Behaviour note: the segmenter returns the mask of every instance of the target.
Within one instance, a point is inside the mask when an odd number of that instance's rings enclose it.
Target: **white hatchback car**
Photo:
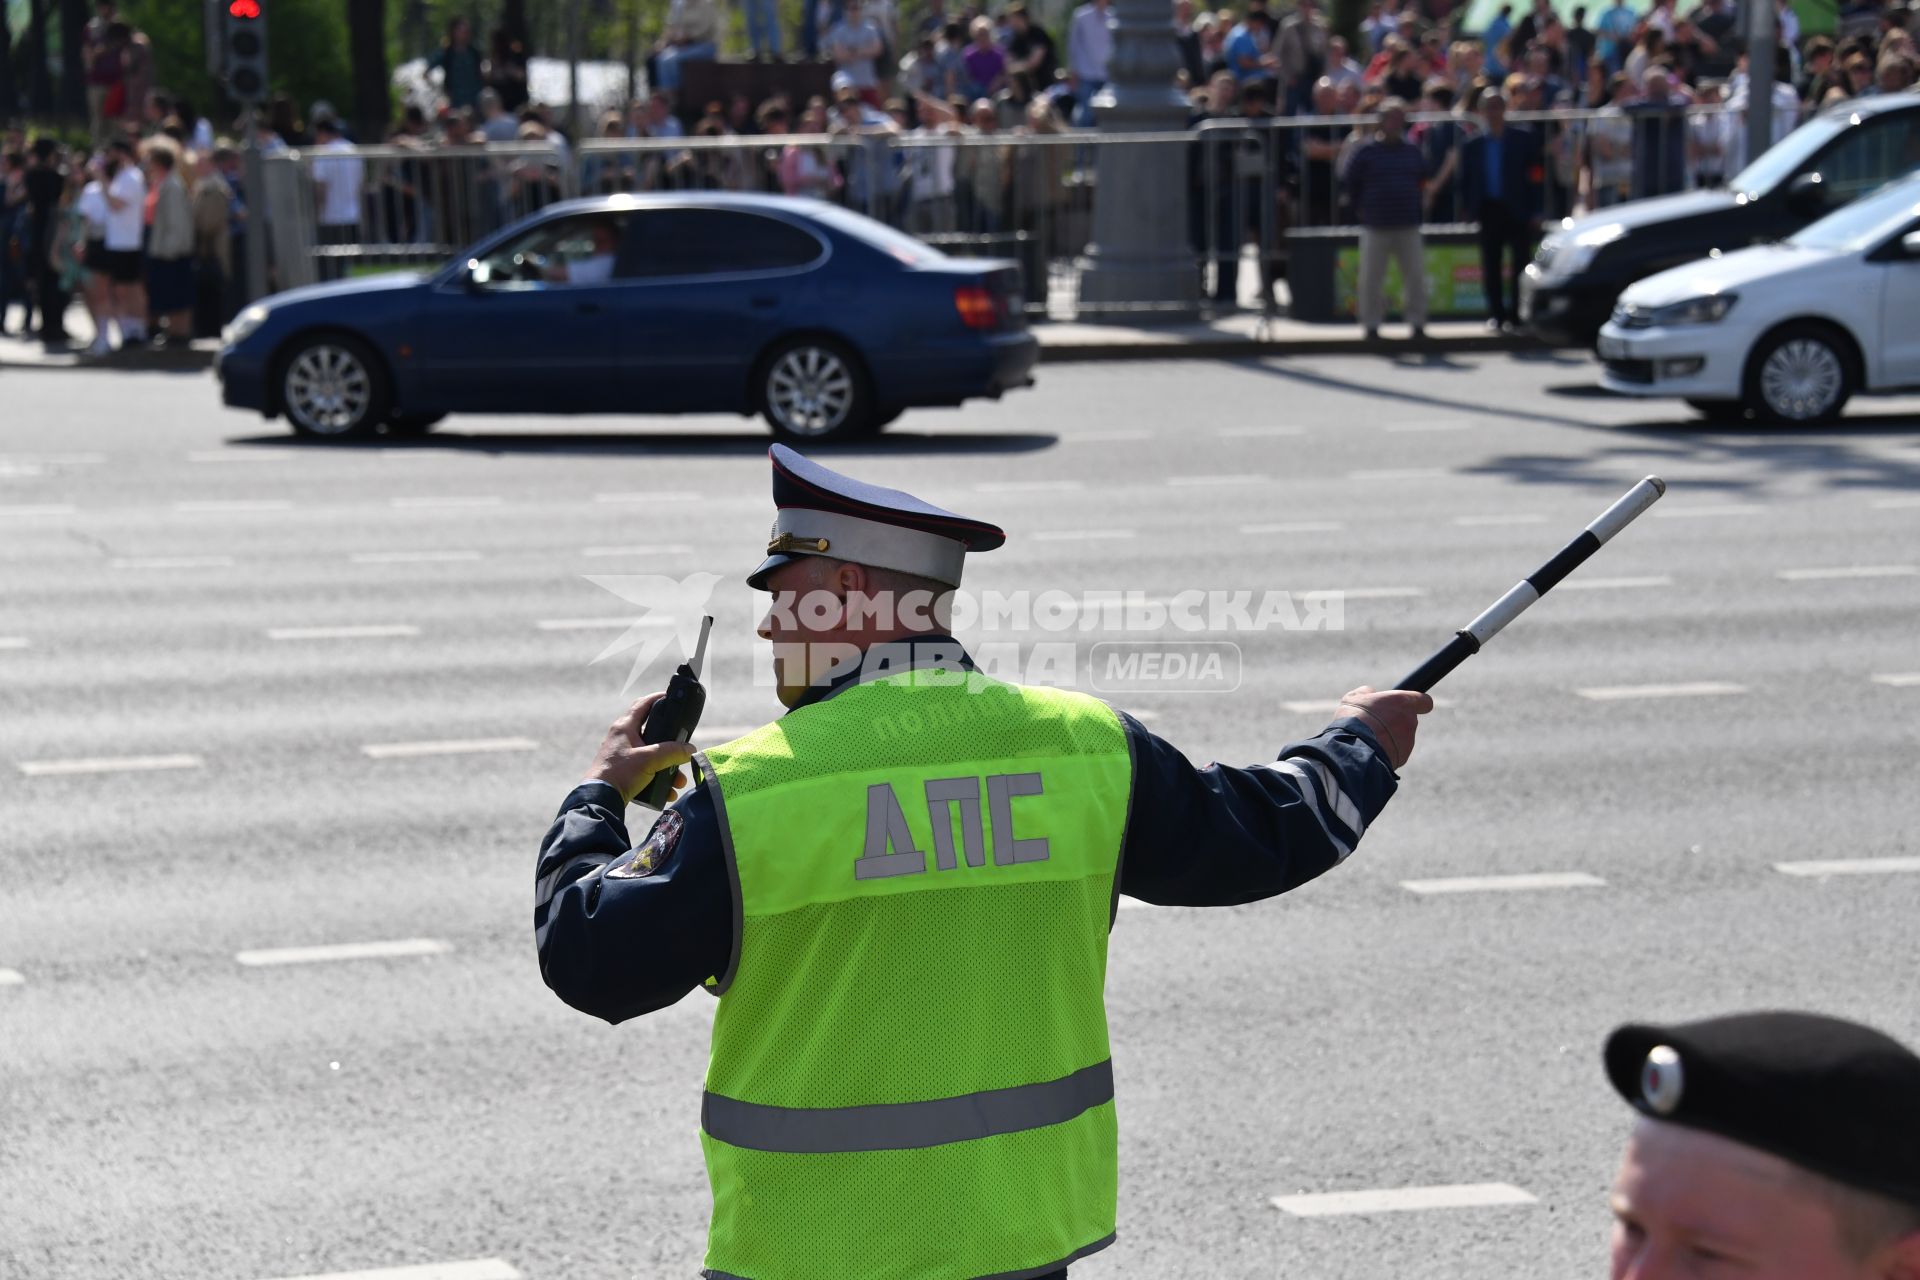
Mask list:
[[[1656,274],[1627,288],[1598,339],[1605,388],[1625,395],[1679,397],[1708,417],[1808,423],[1833,419],[1854,393],[1920,389],[1920,174],[1899,180],[1808,226],[1786,240],[1710,257]]]

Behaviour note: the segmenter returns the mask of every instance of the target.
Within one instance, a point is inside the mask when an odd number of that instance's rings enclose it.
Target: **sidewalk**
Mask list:
[[[1526,336],[1489,332],[1481,320],[1430,322],[1420,343],[1410,341],[1405,324],[1389,322],[1379,343],[1367,343],[1357,323],[1319,324],[1277,316],[1268,321],[1252,311],[1212,320],[1170,325],[1130,325],[1118,323],[1048,322],[1032,326],[1041,344],[1041,363],[1152,359],[1222,359],[1269,355],[1397,354],[1449,351],[1503,351],[1529,348],[1537,344]]]
[[[1390,323],[1381,342],[1368,344],[1355,324],[1316,324],[1244,312],[1213,320],[1164,325],[1048,321],[1031,326],[1040,343],[1042,364],[1108,360],[1229,359],[1261,356],[1363,354],[1395,355],[1447,351],[1508,351],[1535,346],[1529,337],[1488,332],[1481,321],[1444,321],[1428,324],[1423,342],[1409,341],[1404,324]],[[216,339],[196,340],[189,349],[144,349],[91,358],[79,354],[92,336],[87,316],[76,308],[68,320],[74,343],[67,351],[47,352],[38,341],[14,337],[0,338],[0,369],[192,370],[210,368],[218,348]]]

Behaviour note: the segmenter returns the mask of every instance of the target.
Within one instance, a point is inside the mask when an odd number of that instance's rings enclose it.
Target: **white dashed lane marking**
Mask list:
[[[393,498],[390,505],[397,509],[462,509],[500,506],[504,501],[499,495],[466,495],[462,496],[421,496]]]
[[[1743,694],[1748,691],[1745,686],[1729,682],[1704,681],[1685,683],[1586,688],[1573,690],[1578,696],[1599,701],[1729,695]]]
[[[1058,481],[997,482],[980,483],[973,486],[974,491],[983,494],[1035,494],[1059,492],[1077,492],[1085,490],[1084,482],[1064,480]]]
[[[1032,535],[1036,541],[1088,541],[1129,539],[1136,536],[1134,531],[1122,529],[1097,529],[1093,530],[1068,530],[1038,531]]]
[[[420,634],[419,627],[408,624],[367,624],[351,625],[271,628],[265,633],[268,638],[277,641],[414,637]]]
[[[1602,577],[1584,578],[1577,576],[1571,577],[1559,584],[1555,590],[1597,590],[1647,588],[1673,586],[1673,579],[1665,574],[1634,577]]]
[[[1544,514],[1528,513],[1477,515],[1455,517],[1452,522],[1455,526],[1466,527],[1483,527],[1540,524],[1546,522],[1547,518]]]
[[[1755,504],[1724,504],[1707,506],[1656,507],[1652,513],[1655,517],[1667,519],[1738,517],[1764,514],[1767,509],[1764,505]]]
[[[628,617],[610,617],[538,620],[535,625],[540,631],[564,631],[624,628],[632,626],[669,627],[675,624],[673,618],[653,617],[634,618]]]
[[[481,560],[481,555],[478,551],[466,550],[448,550],[444,551],[390,551],[354,553],[349,557],[352,563],[364,565],[390,565],[471,562]]]
[[[406,742],[362,745],[361,751],[372,759],[392,759],[447,755],[490,753],[533,750],[538,749],[540,743],[524,737],[494,738]]]
[[[53,776],[127,772],[139,772],[199,768],[204,762],[200,756],[188,754],[83,758],[17,762],[18,771],[27,776]]]
[[[595,558],[684,554],[692,552],[692,546],[681,544],[665,544],[661,545],[618,546],[595,546],[583,548],[581,555]]]
[[[1285,1213],[1302,1217],[1316,1217],[1404,1211],[1472,1208],[1534,1204],[1537,1198],[1520,1188],[1504,1183],[1486,1183],[1275,1196],[1271,1202]]]
[[[215,450],[199,450],[186,452],[186,460],[192,463],[213,464],[236,463],[272,463],[284,460],[284,455],[251,451]]]
[[[1774,864],[1775,870],[1783,874],[1799,877],[1819,877],[1837,875],[1855,875],[1920,873],[1920,856],[1899,856],[1880,858],[1792,861]]]
[[[510,1264],[498,1258],[479,1259],[347,1272],[341,1272],[285,1278],[285,1280],[523,1280],[522,1273]]]
[[[1388,468],[1384,469],[1365,469],[1348,472],[1348,478],[1357,481],[1377,481],[1435,479],[1446,477],[1451,473],[1443,468]]]
[[[451,943],[436,939],[413,938],[397,940],[241,951],[236,953],[235,960],[243,966],[260,967],[366,959],[414,957],[441,954],[452,951]]]
[[[1242,525],[1239,531],[1245,534],[1289,534],[1342,531],[1346,526],[1341,522],[1326,520],[1307,520],[1286,522]]]
[[[238,499],[234,500],[198,500],[173,502],[172,508],[177,514],[246,514],[280,512],[292,509],[293,503],[288,500],[262,499]]]
[[[75,513],[77,509],[73,504],[26,504],[0,505],[0,518],[11,517],[40,517],[66,515]]]
[[[698,502],[703,500],[701,494],[684,491],[637,491],[599,493],[594,496],[595,502],[613,504],[648,504]]]
[[[1873,682],[1894,687],[1920,687],[1920,672],[1898,673],[1876,674],[1871,677]],[[0,647],[6,647],[4,641],[0,641]]]
[[[1339,699],[1312,699],[1308,700],[1286,700],[1278,704],[1284,709],[1295,714],[1333,714],[1340,706]],[[1447,709],[1458,705],[1455,700],[1447,697],[1433,696],[1435,709]]]
[[[22,650],[30,647],[31,641],[26,637],[0,637],[0,650]]]
[[[1908,577],[1920,575],[1920,566],[1904,564],[1900,565],[1877,565],[1822,567],[1786,569],[1778,571],[1778,577],[1786,581],[1808,581],[1842,579],[1870,579],[1894,577]]]
[[[1426,592],[1424,588],[1405,586],[1384,586],[1335,589],[1321,589],[1297,593],[1301,599],[1319,599],[1335,597],[1343,597],[1348,600],[1396,599],[1425,596]]]
[[[1307,432],[1302,427],[1286,425],[1250,425],[1221,428],[1214,433],[1220,438],[1229,439],[1284,438],[1304,436]]]
[[[17,970],[6,968],[0,968],[0,986],[14,986],[23,985],[26,981],[25,975]]]
[[[147,557],[127,557],[115,558],[109,562],[112,568],[126,570],[171,570],[222,567],[230,567],[236,562],[232,556],[220,555],[203,555],[199,556]]]
[[[1920,509],[1920,495],[1901,497],[1874,500],[1871,504],[1872,508],[1878,510],[1895,510]]]
[[[1237,473],[1233,474],[1170,476],[1165,481],[1169,486],[1189,488],[1242,486],[1268,483],[1270,479],[1266,475],[1251,473]]]
[[[1400,882],[1403,889],[1422,895],[1486,892],[1505,892],[1604,887],[1606,882],[1598,877],[1582,872],[1554,872],[1406,880]]]

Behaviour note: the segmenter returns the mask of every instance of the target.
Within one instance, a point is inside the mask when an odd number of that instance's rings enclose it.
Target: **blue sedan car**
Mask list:
[[[375,276],[292,290],[247,307],[227,330],[216,366],[226,404],[286,418],[297,433],[335,438],[424,430],[449,413],[763,413],[777,436],[814,441],[874,432],[910,407],[952,405],[1030,385],[1038,345],[1025,326],[1018,268],[1010,262],[953,259],[872,219],[818,201],[691,192],[684,195],[598,197],[556,204],[488,238],[433,272]]]

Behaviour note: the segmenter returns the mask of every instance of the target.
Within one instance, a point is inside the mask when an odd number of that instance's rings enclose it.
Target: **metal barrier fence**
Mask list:
[[[277,289],[352,274],[435,265],[480,238],[551,202],[579,195],[709,189],[814,196],[858,209],[956,255],[1015,258],[1025,272],[1028,307],[1036,318],[1101,310],[1078,296],[1079,265],[1092,236],[1101,160],[1116,148],[1151,148],[1159,172],[1186,175],[1189,241],[1203,299],[1215,307],[1274,308],[1287,273],[1291,233],[1354,224],[1342,176],[1348,159],[1372,132],[1373,116],[1208,121],[1186,133],[1114,135],[1095,132],[901,133],[590,140],[570,151],[546,142],[431,149],[384,146],[333,152],[306,150],[266,158],[268,205]],[[1549,223],[1577,210],[1720,183],[1736,169],[1745,138],[1740,115],[1714,106],[1668,110],[1512,112],[1508,123],[1539,138],[1538,206]],[[1463,189],[1463,147],[1482,128],[1477,116],[1414,115],[1408,132],[1427,154],[1426,224],[1437,230],[1466,231],[1474,194]]]

